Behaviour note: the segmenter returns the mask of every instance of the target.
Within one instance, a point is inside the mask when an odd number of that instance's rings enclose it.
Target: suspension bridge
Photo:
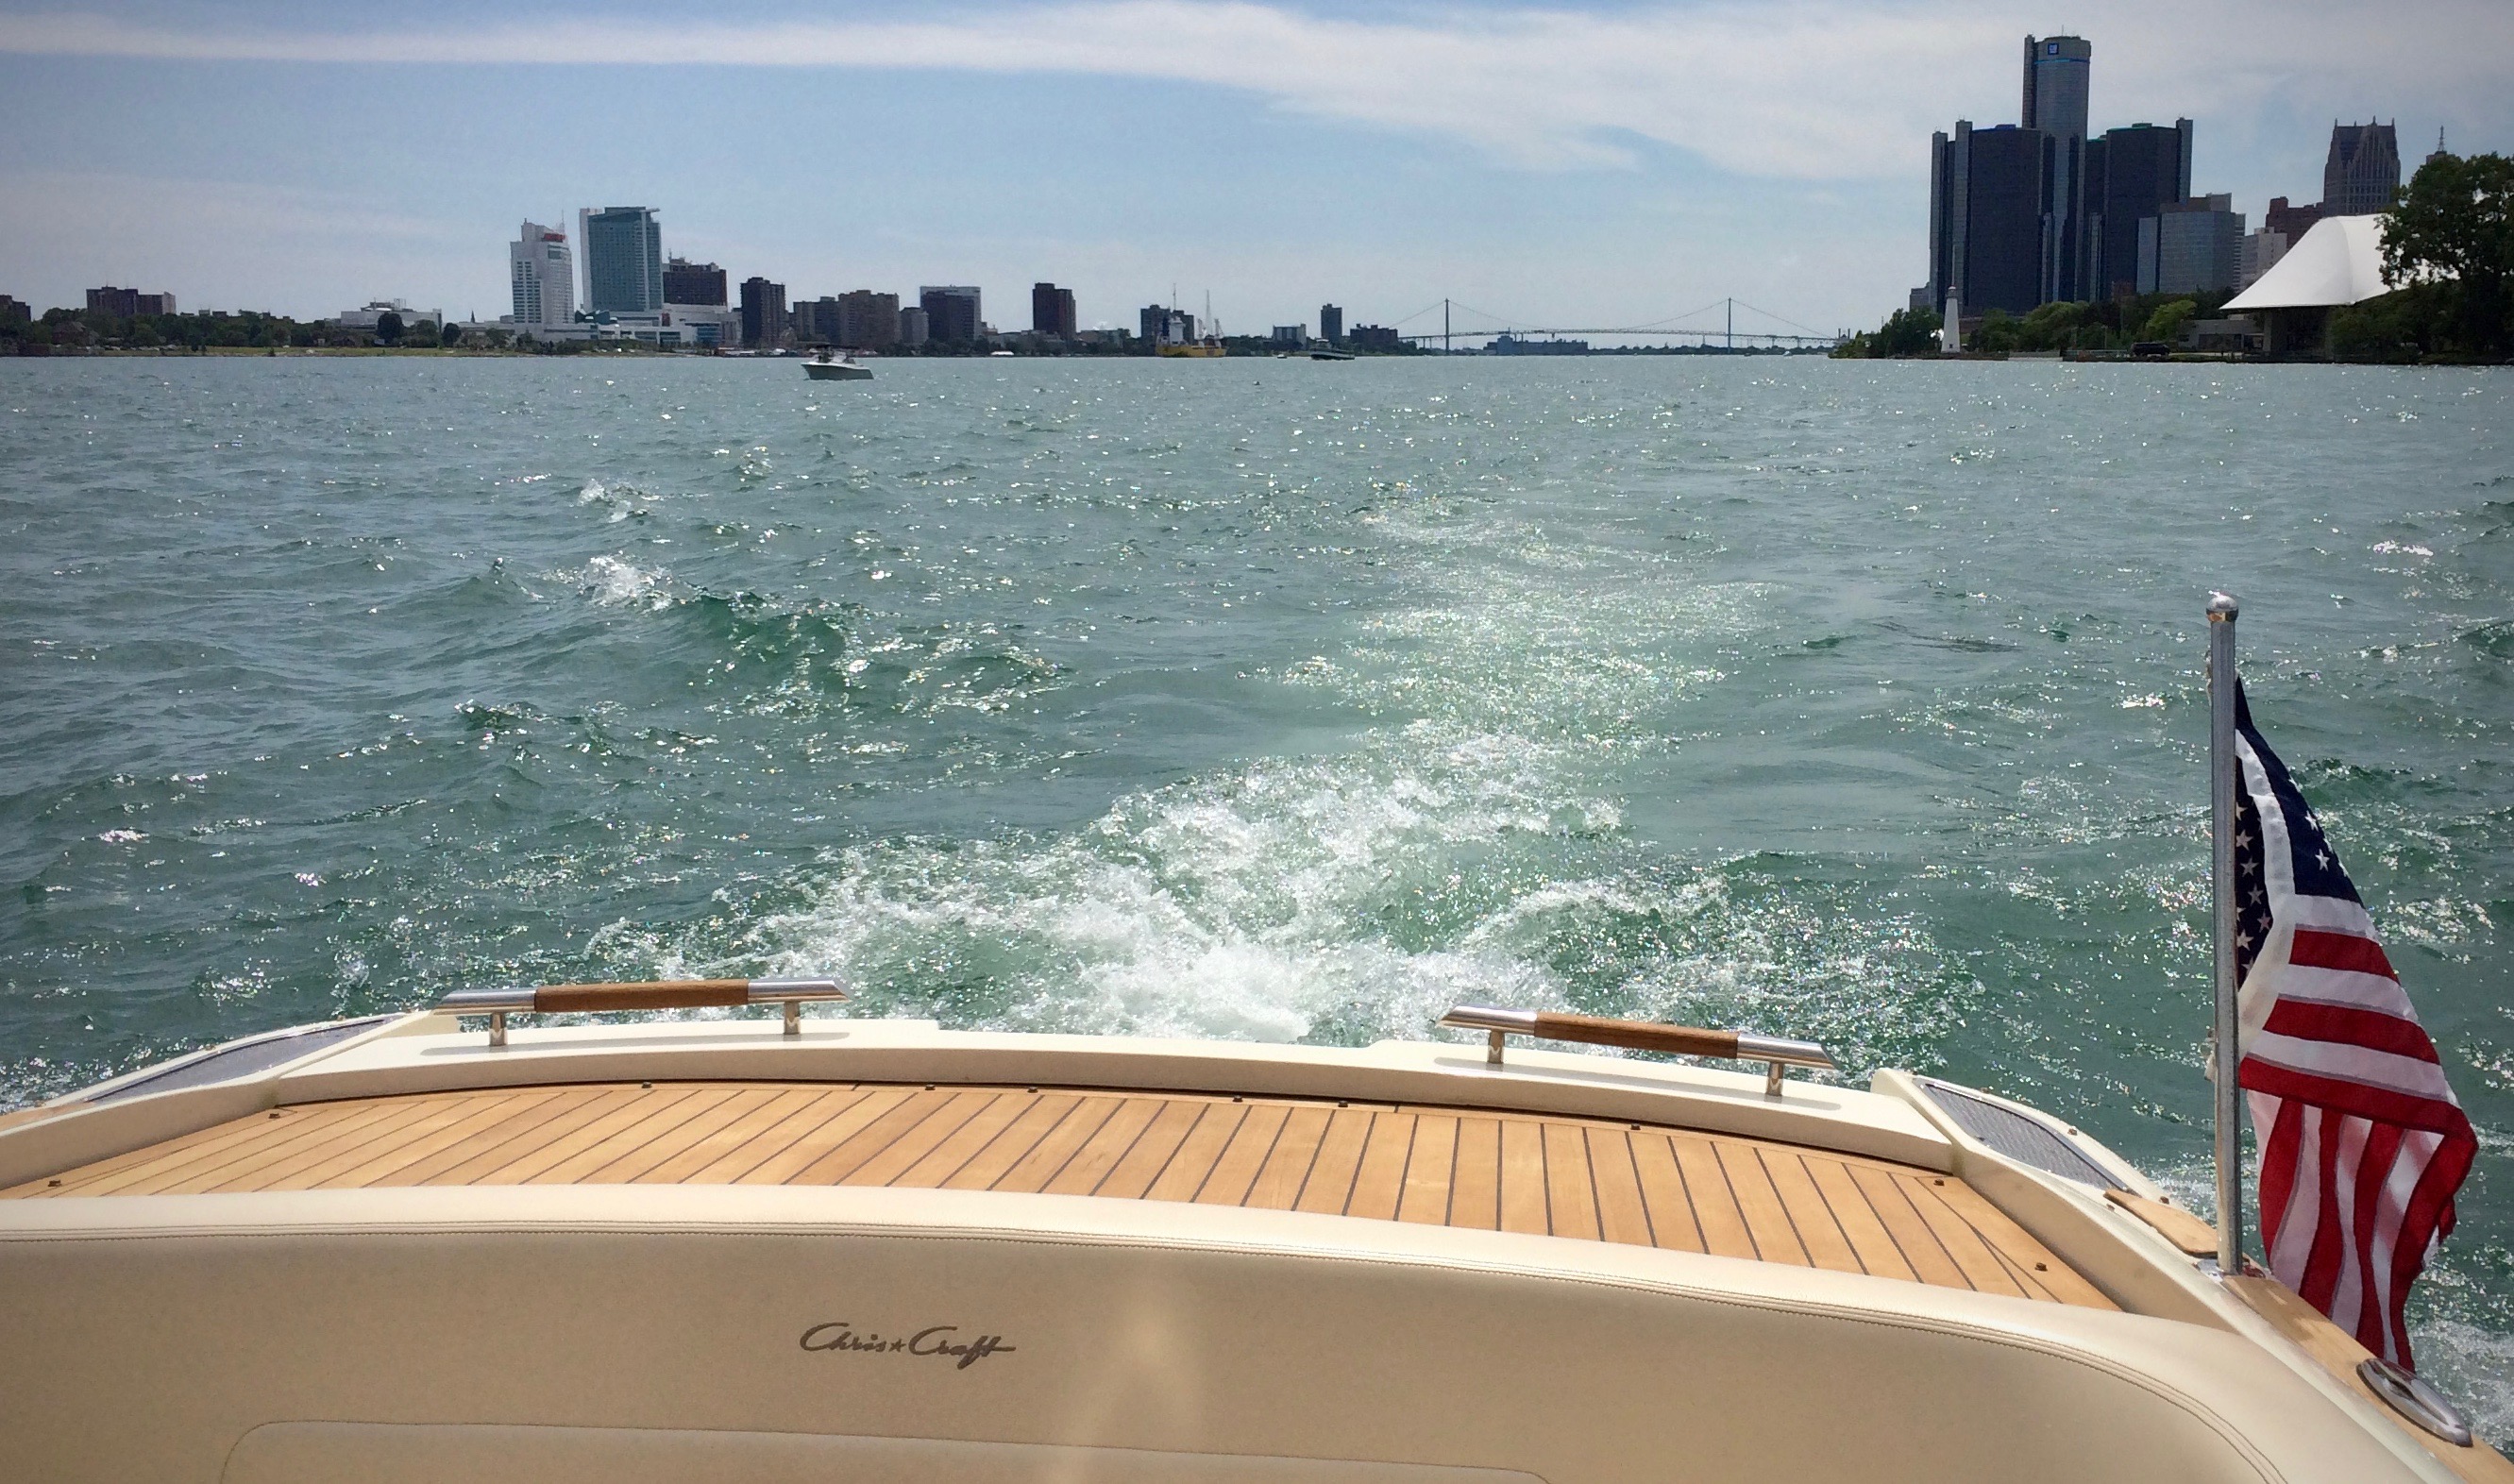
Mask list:
[[[1609,337],[1695,345],[1708,350],[1809,349],[1833,347],[1847,338],[1846,332],[1826,333],[1732,298],[1723,298],[1681,314],[1636,324],[1615,326],[1556,326],[1496,314],[1446,298],[1393,323],[1400,339],[1423,346],[1437,342],[1444,352],[1454,351],[1459,341],[1487,342],[1506,337],[1537,343],[1568,337]],[[1437,313],[1439,328],[1405,328]],[[1737,323],[1740,309],[1749,315],[1745,327]]]

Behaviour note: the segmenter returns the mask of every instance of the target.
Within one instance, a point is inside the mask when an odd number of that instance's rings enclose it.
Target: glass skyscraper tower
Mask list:
[[[659,314],[664,304],[664,263],[657,211],[642,207],[612,207],[599,210],[580,210],[580,239],[586,264],[586,307],[593,313]]]
[[[2048,195],[2039,274],[2043,301],[2091,297],[2083,290],[2081,266],[2091,47],[2086,39],[2074,36],[2033,37],[2024,38],[2020,127],[2042,132],[2051,142]]]

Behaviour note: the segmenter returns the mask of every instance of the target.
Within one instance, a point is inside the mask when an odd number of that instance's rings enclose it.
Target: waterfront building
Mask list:
[[[2256,281],[2285,255],[2290,242],[2286,234],[2266,226],[2243,236],[2239,249],[2234,288],[2240,291],[2248,288]]]
[[[376,300],[357,308],[343,311],[331,322],[344,329],[369,334],[377,333],[384,315],[389,313],[397,316],[405,330],[412,330],[424,323],[442,323],[444,318],[441,309],[416,309],[401,300]]]
[[[905,347],[922,346],[928,342],[930,332],[928,317],[921,305],[904,305],[898,310],[899,322],[899,344]]]
[[[663,298],[666,304],[725,307],[729,304],[727,276],[723,268],[713,263],[694,263],[676,257],[668,260],[663,270]]]
[[[894,347],[901,341],[901,310],[898,295],[858,289],[838,297],[835,342],[845,347],[878,350]]]
[[[566,234],[529,221],[522,222],[517,240],[509,244],[511,321],[515,327],[558,326],[573,323],[575,304],[575,270]]]
[[[751,348],[772,348],[784,342],[788,316],[786,286],[754,275],[741,284],[739,313],[743,343]]]
[[[660,228],[657,210],[644,207],[611,207],[600,210],[581,209],[579,238],[585,254],[586,290],[585,304],[589,311],[633,314],[658,314],[665,302]]]
[[[2246,218],[2231,208],[2231,195],[2215,194],[2165,205],[2156,217],[2143,221],[2138,284],[2141,293],[2189,294],[2235,288]]]
[[[1344,340],[1344,316],[1341,307],[1331,303],[1321,304],[1319,322],[1319,338],[1332,346]]]
[[[1037,336],[1061,340],[1075,339],[1077,329],[1076,313],[1073,292],[1049,282],[1034,283],[1032,294],[1033,330]]]
[[[1272,327],[1270,338],[1271,343],[1277,348],[1299,348],[1307,342],[1306,325],[1296,324],[1292,325],[1280,325]]]
[[[737,312],[725,304],[680,304],[668,302],[657,317],[658,341],[664,344],[695,345],[712,348],[734,344],[740,340],[740,320]]]
[[[2271,355],[2328,352],[2331,311],[2383,295],[2396,287],[2384,275],[2380,221],[2365,216],[2337,216],[2317,222],[2261,279],[2228,301],[2222,312],[2256,317],[2266,331],[2263,347]]]
[[[2088,143],[2086,160],[2084,270],[2077,298],[2088,300],[2125,297],[2138,292],[2141,223],[2155,219],[2167,204],[2186,201],[2190,195],[2194,126],[2186,117],[2169,128],[2143,123],[2110,130]]]
[[[2083,36],[2025,37],[2018,122],[1978,129],[1967,119],[1932,138],[1929,279],[1911,297],[1914,306],[1942,310],[1952,296],[1969,315],[1995,310],[2021,314],[2045,302],[2116,297],[2135,292],[2142,221],[2152,238],[2160,210],[2189,197],[2192,129],[2186,118],[2168,130],[2144,123],[2089,137],[2091,44]]]
[[[2020,127],[2043,132],[2051,140],[2044,222],[2041,298],[2046,301],[2082,299],[2080,261],[2085,243],[2083,221],[2091,44],[2080,36],[2027,37],[2024,41]]]
[[[1968,313],[1996,308],[2021,315],[2045,301],[2047,226],[2055,173],[2053,138],[2040,130],[2007,125],[1978,130],[1967,120],[1958,120],[1954,134],[1933,135],[1930,235],[1932,302],[1942,304],[1953,294]]]
[[[1396,353],[1405,348],[1399,333],[1394,327],[1361,325],[1354,327],[1350,337],[1353,347],[1358,350],[1385,353]]]
[[[129,289],[106,286],[85,292],[88,312],[105,314],[120,318],[178,313],[176,297],[172,293],[150,294]]]
[[[792,304],[790,315],[790,331],[799,343],[841,343],[840,306],[837,298],[825,296],[815,301],[796,300]]]
[[[2325,167],[2322,216],[2334,217],[2374,215],[2389,211],[2401,184],[2401,170],[2394,123],[2338,124],[2334,122]]]
[[[919,304],[927,316],[929,338],[933,342],[955,344],[971,343],[979,340],[982,328],[980,288],[972,286],[921,286],[919,292]]]
[[[21,326],[30,323],[32,317],[30,305],[8,295],[0,295],[0,326]]]

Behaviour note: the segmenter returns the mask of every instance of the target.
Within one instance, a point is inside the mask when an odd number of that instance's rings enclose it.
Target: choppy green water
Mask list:
[[[1620,359],[1606,362],[903,362],[870,384],[811,385],[791,362],[0,361],[0,1103],[27,1101],[236,1033],[517,980],[839,970],[862,987],[861,1010],[985,1025],[1350,1042],[1421,1032],[1452,1001],[1537,1003],[1818,1037],[1857,1072],[1899,1063],[2000,1089],[2065,1115],[2196,1194],[2207,1166],[2203,599],[2211,583],[2237,589],[2253,704],[2342,848],[2486,1143],[2421,1320],[2423,1363],[2514,1434],[2514,1027],[2507,1011],[2514,899],[2514,379],[2491,372]]]

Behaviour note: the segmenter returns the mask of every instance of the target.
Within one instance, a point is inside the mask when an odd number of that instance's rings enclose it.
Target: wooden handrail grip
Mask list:
[[[750,1003],[749,980],[693,980],[685,981],[547,984],[535,988],[532,1009],[539,1013],[626,1011],[740,1006]]]
[[[1739,1057],[1739,1038],[1737,1032],[1543,1011],[1536,1012],[1532,1034],[1544,1038],[1673,1054],[1728,1059]]]
[[[784,1035],[791,1037],[801,1034],[801,1007],[805,1001],[846,1000],[848,993],[834,978],[772,978],[544,984],[536,987],[502,987],[456,990],[439,1002],[438,1011],[458,1016],[487,1016],[491,1047],[506,1047],[507,1017],[519,1014],[630,1012],[697,1008],[726,1008],[767,1003],[782,1003]]]
[[[1780,1098],[1786,1065],[1801,1065],[1834,1071],[1838,1065],[1822,1047],[1814,1043],[1749,1032],[1713,1029],[1545,1011],[1457,1005],[1441,1017],[1440,1024],[1482,1030],[1488,1035],[1487,1065],[1503,1064],[1505,1037],[1513,1034],[1686,1056],[1765,1063],[1765,1096]]]

